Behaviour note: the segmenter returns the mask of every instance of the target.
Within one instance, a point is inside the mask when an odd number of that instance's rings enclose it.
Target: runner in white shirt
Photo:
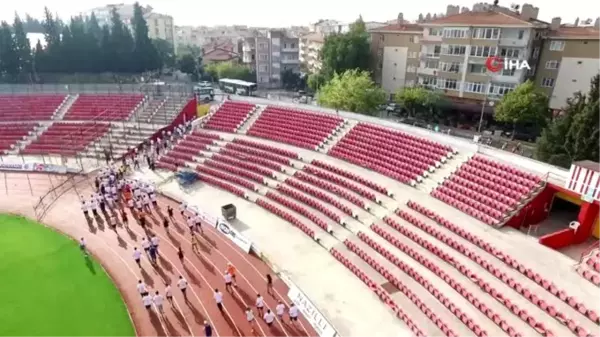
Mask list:
[[[277,305],[275,309],[277,317],[281,320],[282,319],[285,312],[285,305],[281,302],[283,301],[279,300]]]
[[[264,311],[264,301],[263,297],[259,294],[257,294],[256,302],[255,302],[257,309],[258,313],[261,315],[263,315]]]
[[[139,292],[142,297],[148,294],[147,288],[145,284],[142,280],[139,280],[137,286],[137,291]]]
[[[195,226],[196,230],[203,234],[202,225],[201,219],[202,220],[201,216],[197,213],[194,217]]]
[[[133,257],[136,263],[139,267],[140,268],[142,268],[141,263],[142,252],[135,247],[134,248]]]
[[[92,195],[89,202],[89,206],[91,209],[94,216],[98,216],[97,208],[98,206],[96,198],[94,195]]]
[[[270,309],[268,309],[266,313],[265,313],[263,318],[269,327],[272,326],[273,323],[275,319],[275,314],[272,313]]]
[[[151,310],[150,309],[152,305],[152,297],[148,294],[147,294],[142,297],[142,301],[144,305],[147,310]]]
[[[151,192],[149,195],[151,201],[153,206],[156,208],[158,207],[157,198],[155,193]]]
[[[109,194],[108,193],[105,197],[106,202],[109,209],[111,210],[113,209],[115,204],[113,196]]]
[[[135,188],[134,191],[134,196],[136,199],[140,197],[142,192],[141,191],[139,188]]]
[[[226,270],[224,275],[225,285],[226,291],[233,292],[232,283],[232,277],[230,273]]]
[[[180,211],[182,216],[183,216],[188,207],[187,203],[186,202],[182,202],[179,206]],[[189,220],[189,217],[188,218]]]
[[[255,319],[254,314],[251,308],[249,307],[247,307],[245,312],[247,320],[251,327],[251,332],[254,333],[255,329],[254,327],[255,323]]]
[[[179,276],[179,279],[177,283],[178,288],[180,289],[183,295],[186,302],[188,301],[186,292],[188,285],[188,284],[187,280],[182,277],[184,276]]]
[[[142,244],[141,242],[142,247],[146,253],[147,254],[148,254],[150,247],[151,244],[149,240],[146,240],[145,236],[143,239],[142,237]]]
[[[166,299],[170,302],[171,306],[173,306],[173,297],[172,290],[170,284],[167,284],[165,288],[165,295]]]
[[[159,294],[159,291],[156,291],[154,296],[153,297],[153,302],[156,307],[157,311],[162,315],[164,314],[163,308],[163,304],[164,300],[163,296]]]
[[[150,204],[150,199],[148,195],[147,194],[143,194],[142,199],[144,209],[148,211],[149,212],[151,211]]]
[[[298,316],[299,312],[297,307],[296,307],[294,303],[291,303],[291,305],[289,309],[290,323],[293,324],[294,324],[294,322],[298,320]]]
[[[142,210],[143,209],[141,200],[139,198],[134,201],[135,207],[138,212],[141,212]]]
[[[112,197],[116,200],[118,200],[117,193],[117,186],[115,185],[114,184],[111,188],[111,193]]]
[[[159,238],[155,235],[153,235],[150,240],[151,240],[151,244],[155,249],[158,254]]]
[[[215,289],[214,294],[213,296],[216,302],[218,308],[222,313],[223,311],[223,306],[222,302],[223,300],[223,296],[221,292],[217,289]]]
[[[82,199],[81,205],[81,209],[85,217],[88,218],[89,216],[89,206],[84,199],[83,201]]]

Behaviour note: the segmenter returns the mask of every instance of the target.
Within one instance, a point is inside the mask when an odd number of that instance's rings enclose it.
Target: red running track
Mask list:
[[[116,232],[108,228],[105,219],[87,221],[80,209],[77,194],[88,195],[92,192],[89,182],[85,186],[79,187],[76,192],[69,192],[59,198],[43,222],[75,238],[84,237],[89,250],[98,259],[120,289],[131,316],[138,336],[204,336],[203,321],[208,320],[213,327],[213,336],[316,336],[315,331],[302,316],[294,326],[289,324],[288,315],[284,316],[284,322],[278,320],[269,328],[257,312],[254,305],[258,292],[265,298],[266,308],[274,309],[278,300],[282,300],[288,308],[290,301],[287,297],[288,288],[261,259],[255,256],[244,252],[210,226],[205,223],[199,251],[195,254],[191,248],[190,235],[184,220],[179,214],[176,202],[164,197],[159,197],[159,211],[155,210],[149,220],[149,231],[160,238],[158,267],[154,268],[144,255],[142,259],[142,269],[138,267],[133,259],[133,247],[141,248],[140,242],[144,231],[129,211],[129,231],[119,222]],[[165,282],[171,281],[174,297],[174,306],[164,303],[165,313],[162,317],[153,310],[145,310],[135,286],[140,278],[147,284],[151,293],[157,290],[164,295]],[[228,261],[236,267],[238,287],[231,294],[225,291],[223,275]],[[176,223],[170,225],[168,233],[162,225],[162,217],[167,205],[171,205],[175,210]],[[180,274],[189,281],[188,302],[184,299],[176,284]],[[216,287],[224,294],[225,314],[220,314],[212,294]],[[254,333],[246,318],[245,307],[252,307],[256,318]],[[274,295],[268,295],[266,289],[266,273],[272,274],[274,285]],[[183,264],[179,261],[176,251],[180,245],[183,249],[185,257]]]

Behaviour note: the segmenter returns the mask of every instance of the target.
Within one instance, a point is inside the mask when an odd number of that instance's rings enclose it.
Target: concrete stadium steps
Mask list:
[[[355,126],[359,123],[355,120],[347,120],[339,129],[335,131],[335,132],[331,138],[326,140],[324,145],[316,151],[326,154],[331,148],[332,148]]]
[[[113,157],[119,157],[151,137],[156,132],[156,128],[152,124],[138,123],[111,123],[110,130],[103,136],[95,141],[90,143],[82,155],[97,158],[104,158],[104,150],[113,147]]]
[[[244,134],[246,134],[248,131],[252,126],[258,119],[266,107],[265,105],[256,105],[256,109],[252,112],[251,116],[241,125],[237,131],[237,133]]]
[[[67,95],[65,99],[61,105],[58,108],[51,118],[51,119],[56,120],[62,120],[64,116],[69,110],[73,104],[78,98],[80,94],[75,94],[71,95]]]
[[[440,327],[447,328],[459,335],[508,335],[512,334],[533,335],[540,334],[541,324],[555,335],[573,335],[575,329],[579,332],[597,330],[597,325],[565,302],[555,297],[547,299],[547,291],[491,254],[405,205],[406,199],[398,196],[403,202],[399,207],[397,201],[381,194],[376,195],[385,201],[380,205],[342,186],[336,185],[339,189],[355,195],[361,200],[369,203],[371,210],[362,210],[354,204],[321,186],[311,184],[293,176],[299,171],[310,177],[325,180],[304,170],[306,166],[311,167],[304,158],[289,159],[289,164],[278,162],[272,166],[264,166],[250,154],[233,155],[227,145],[233,143],[228,140],[212,140],[204,150],[200,150],[184,163],[192,169],[199,165],[235,177],[244,185],[226,178],[214,178],[226,184],[234,185],[245,193],[252,202],[260,198],[286,211],[314,231],[322,246],[329,250],[334,250],[352,262],[358,270],[367,275],[386,291],[396,304],[405,310],[416,324],[428,335],[444,335]],[[335,222],[313,204],[294,199],[277,188],[283,186],[300,193],[338,213],[344,213],[332,204],[317,198],[285,182],[287,179],[300,182],[325,195],[337,198],[341,205],[352,207],[354,211],[363,214],[356,219],[351,216],[344,217],[344,225]],[[206,159],[218,160],[220,156],[273,171],[257,181],[230,171],[206,165]],[[499,277],[490,271],[490,267],[505,274],[543,299],[546,305],[551,305],[578,324],[580,328],[573,328],[572,322],[564,325],[540,308],[539,300],[531,300],[509,286],[508,280]],[[331,231],[325,230],[304,215],[278,202],[278,200],[293,201],[320,219]],[[443,236],[424,230],[394,212],[409,215],[441,232]],[[577,300],[584,300],[590,309],[599,296],[582,297],[576,293]],[[449,242],[461,243],[469,252],[467,256]],[[498,232],[489,239],[494,242],[501,242],[504,234]],[[238,165],[234,169],[259,174],[249,168]],[[383,221],[383,217],[393,220],[398,227],[394,227]],[[399,281],[406,286],[404,293],[394,285]],[[436,314],[438,325],[429,316],[428,308]],[[264,196],[268,193],[274,195],[276,200]],[[479,232],[488,229],[476,226]],[[552,276],[551,271],[545,271],[545,275]],[[256,143],[267,144],[253,138]],[[251,184],[257,188],[244,187]],[[502,294],[501,299],[494,294]],[[274,166],[282,168],[277,171]],[[385,238],[381,233],[387,233]]]
[[[147,101],[144,106],[129,118],[129,122],[136,122],[163,125],[168,125],[176,117],[183,107],[190,99],[187,97],[181,96],[151,95],[149,95]]]

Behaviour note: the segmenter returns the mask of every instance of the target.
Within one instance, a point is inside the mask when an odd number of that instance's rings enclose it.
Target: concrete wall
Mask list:
[[[492,158],[507,165],[514,166],[541,176],[550,175],[553,180],[558,181],[567,181],[569,173],[567,170],[508,152],[500,150],[473,142],[465,139],[409,125],[381,119],[365,115],[341,111],[337,112],[333,109],[307,105],[301,105],[258,98],[232,95],[232,100],[246,101],[254,104],[275,105],[309,111],[331,114],[335,114],[341,117],[379,125],[394,129],[450,146],[463,153],[478,153]]]
[[[580,91],[584,93],[588,93],[590,86],[590,81],[599,71],[600,60],[597,58],[583,58],[563,57],[560,66],[550,101],[550,108],[555,109],[559,109],[566,105],[566,99],[573,96],[575,92]]]

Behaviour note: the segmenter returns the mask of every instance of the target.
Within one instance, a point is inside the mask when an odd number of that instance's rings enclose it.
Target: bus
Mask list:
[[[233,79],[220,79],[219,82],[219,86],[222,91],[226,93],[247,96],[254,96],[255,92],[257,88],[256,83],[249,82],[241,80]]]
[[[196,95],[197,101],[202,102],[208,102],[213,100],[214,98],[214,90],[209,82],[201,82],[194,86],[194,94]]]

